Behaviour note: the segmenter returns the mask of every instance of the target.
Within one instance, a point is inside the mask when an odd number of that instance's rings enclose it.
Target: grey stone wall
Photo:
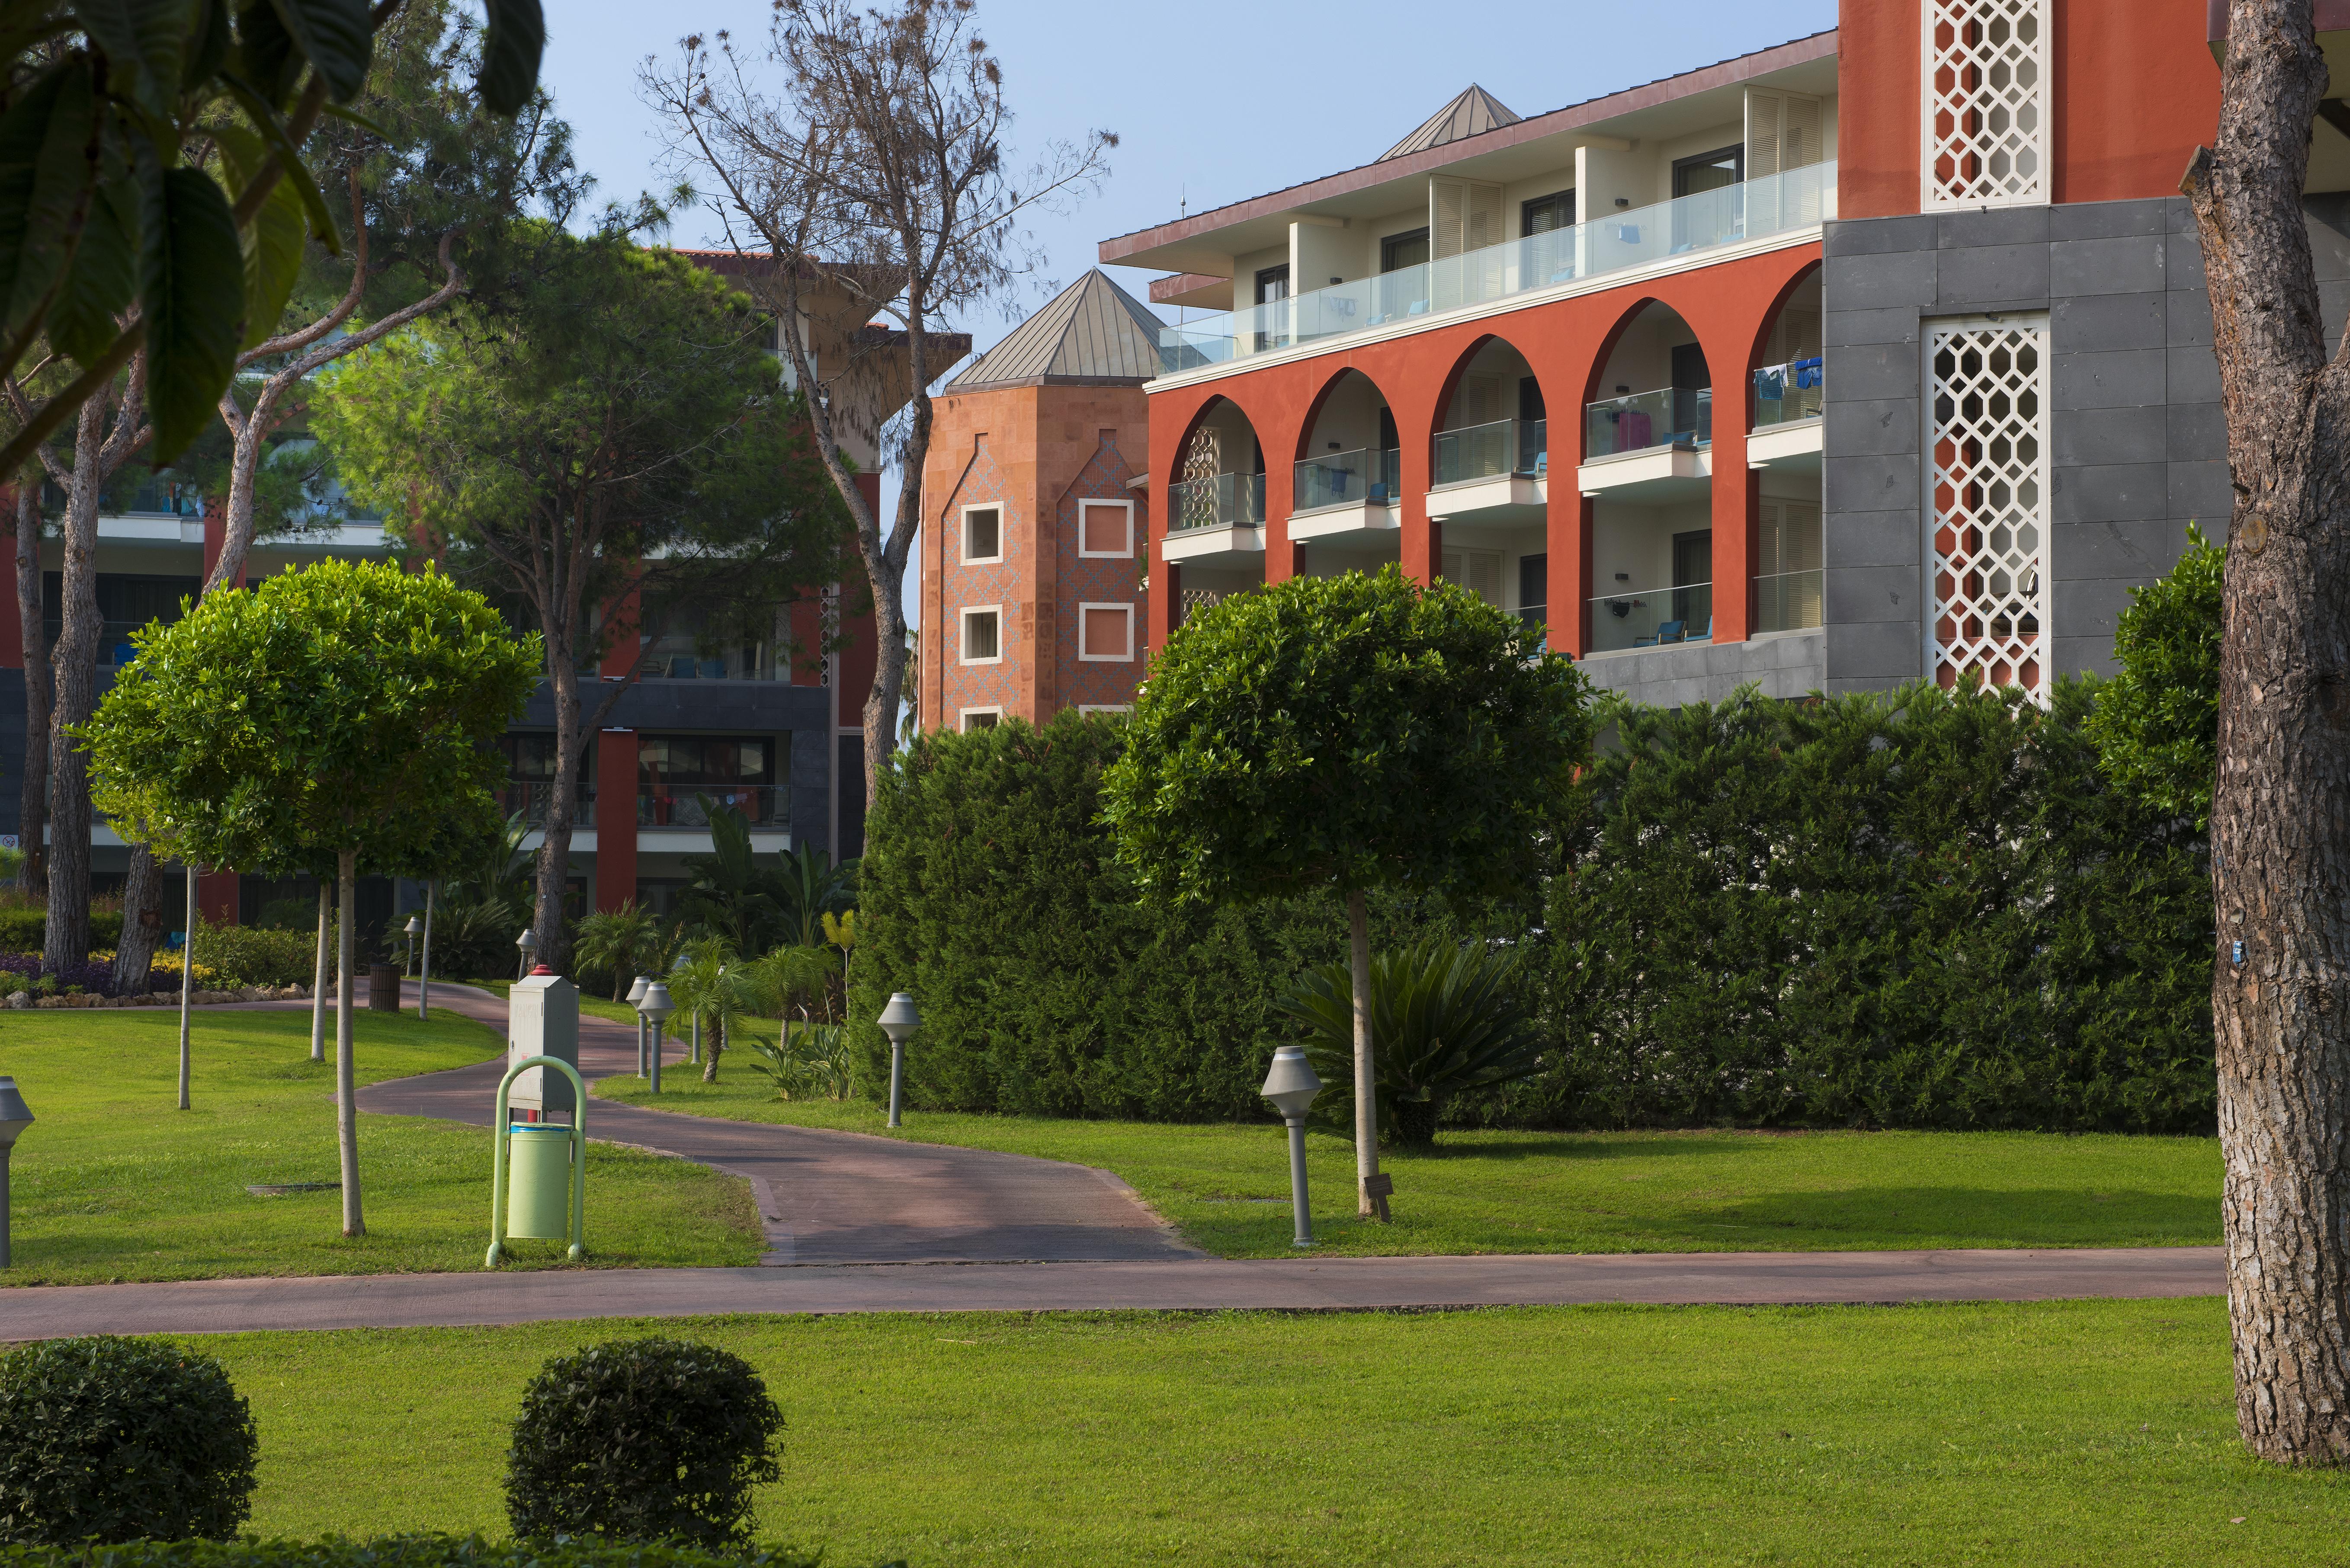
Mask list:
[[[1926,594],[1921,466],[1921,322],[1940,317],[2045,311],[2051,326],[2051,649],[2056,671],[2109,670],[2116,618],[2133,587],[2168,572],[2183,548],[2187,523],[2199,519],[2209,536],[2224,534],[2230,499],[2208,301],[2198,244],[2183,197],[1835,223],[1827,228],[1824,263],[1825,690],[1878,690],[1924,673]],[[2336,228],[2339,203],[2314,198],[2310,228],[2331,333],[2338,335],[2350,297],[2350,239]]]
[[[1696,643],[1586,658],[1578,667],[1596,685],[1646,705],[1674,708],[1695,702],[1719,702],[1750,681],[1769,697],[1798,698],[1824,688],[1823,634],[1819,629],[1762,636],[1745,643]]]

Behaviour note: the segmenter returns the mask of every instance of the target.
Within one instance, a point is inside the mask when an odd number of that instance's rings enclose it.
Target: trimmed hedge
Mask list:
[[[313,1542],[293,1541],[172,1542],[138,1541],[120,1545],[84,1548],[0,1547],[0,1568],[820,1568],[822,1555],[769,1547],[718,1553],[658,1544],[614,1545],[571,1541],[540,1545],[489,1542],[481,1537],[419,1534],[354,1540],[333,1537]],[[885,1568],[906,1568],[902,1562]]]
[[[43,950],[46,931],[46,910],[40,908],[9,907],[0,909],[0,950],[38,953]],[[89,916],[92,950],[115,949],[119,945],[123,916],[118,911],[93,910]]]
[[[2095,687],[2064,683],[2049,711],[1922,686],[1881,695],[1785,702],[1752,696],[1672,711],[1615,708],[1615,731],[1549,844],[1530,851],[1522,903],[1457,911],[1409,893],[1373,899],[1375,944],[1472,931],[1523,946],[1555,1044],[1538,1077],[1455,1103],[1447,1123],[1531,1127],[1738,1124],[2208,1131],[2216,1119],[2209,994],[2215,939],[2203,846],[2184,824],[2155,817],[2107,788],[2080,727]],[[1289,1036],[1272,1002],[1303,969],[1343,956],[1344,918],[1335,895],[1218,910],[1168,910],[1138,901],[1097,819],[1098,777],[1120,744],[1118,722],[1065,713],[1040,731],[1020,723],[919,738],[885,774],[868,824],[851,1006],[865,1093],[887,1084],[889,1045],[870,1021],[896,988],[916,993],[925,1023],[907,1054],[909,1103],[931,1108],[1175,1120],[1265,1117],[1256,1089],[1272,1050]]]

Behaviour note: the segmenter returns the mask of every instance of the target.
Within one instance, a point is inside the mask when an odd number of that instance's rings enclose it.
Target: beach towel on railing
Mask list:
[[[1793,361],[1790,367],[1793,372],[1796,388],[1804,389],[1816,389],[1823,384],[1823,358],[1814,357]]]

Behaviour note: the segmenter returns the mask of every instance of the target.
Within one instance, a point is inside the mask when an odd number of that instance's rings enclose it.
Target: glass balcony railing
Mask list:
[[[787,822],[788,800],[785,786],[764,784],[699,784],[684,783],[652,784],[640,783],[637,801],[637,821],[639,827],[696,829],[708,828],[711,810],[729,807],[741,813],[753,826]]]
[[[1591,649],[1596,653],[1711,640],[1712,626],[1711,584],[1700,583],[1643,590],[1623,590],[1591,600]]]
[[[1756,611],[1755,631],[1773,632],[1821,627],[1824,623],[1824,570],[1814,569],[1758,576],[1755,580]]]
[[[1360,450],[1333,453],[1299,462],[1295,466],[1293,512],[1303,513],[1322,508],[1364,504],[1392,505],[1399,502],[1399,450]]]
[[[671,633],[645,645],[639,672],[641,678],[658,680],[718,680],[789,681],[791,672],[787,662],[777,659],[775,647],[764,642],[723,643],[714,650],[699,637],[691,633]]]
[[[1313,343],[1470,306],[1820,223],[1835,215],[1836,164],[1826,161],[1642,208],[1613,213],[1583,223],[1201,319],[1160,329],[1161,374],[1171,374],[1298,345]]]
[[[1821,357],[1811,357],[1756,369],[1753,373],[1756,428],[1815,417],[1822,413],[1824,398],[1824,368]]]
[[[1505,420],[1438,433],[1433,437],[1431,474],[1434,486],[1473,482],[1513,473],[1531,474],[1546,472],[1546,421]]]
[[[1678,444],[1701,443],[1711,441],[1711,389],[1674,388],[1653,390],[1593,402],[1586,409],[1586,460]]]
[[[544,828],[555,786],[550,780],[510,780],[504,786],[494,792],[501,815],[510,817],[519,811],[526,826]],[[595,798],[593,784],[582,784],[574,790],[573,817],[575,826],[592,826]]]
[[[1225,473],[1170,484],[1169,532],[1233,525],[1261,526],[1264,520],[1265,475]]]

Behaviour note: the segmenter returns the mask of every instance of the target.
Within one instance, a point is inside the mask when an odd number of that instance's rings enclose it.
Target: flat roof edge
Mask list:
[[[1837,30],[1832,29],[1566,107],[1411,154],[1374,162],[1098,243],[1098,261],[1111,265],[1159,246],[1191,240],[1228,226],[1343,195],[1402,176],[1436,171],[1450,163],[1579,129],[1617,116],[1736,83],[1770,72],[1836,56]]]

